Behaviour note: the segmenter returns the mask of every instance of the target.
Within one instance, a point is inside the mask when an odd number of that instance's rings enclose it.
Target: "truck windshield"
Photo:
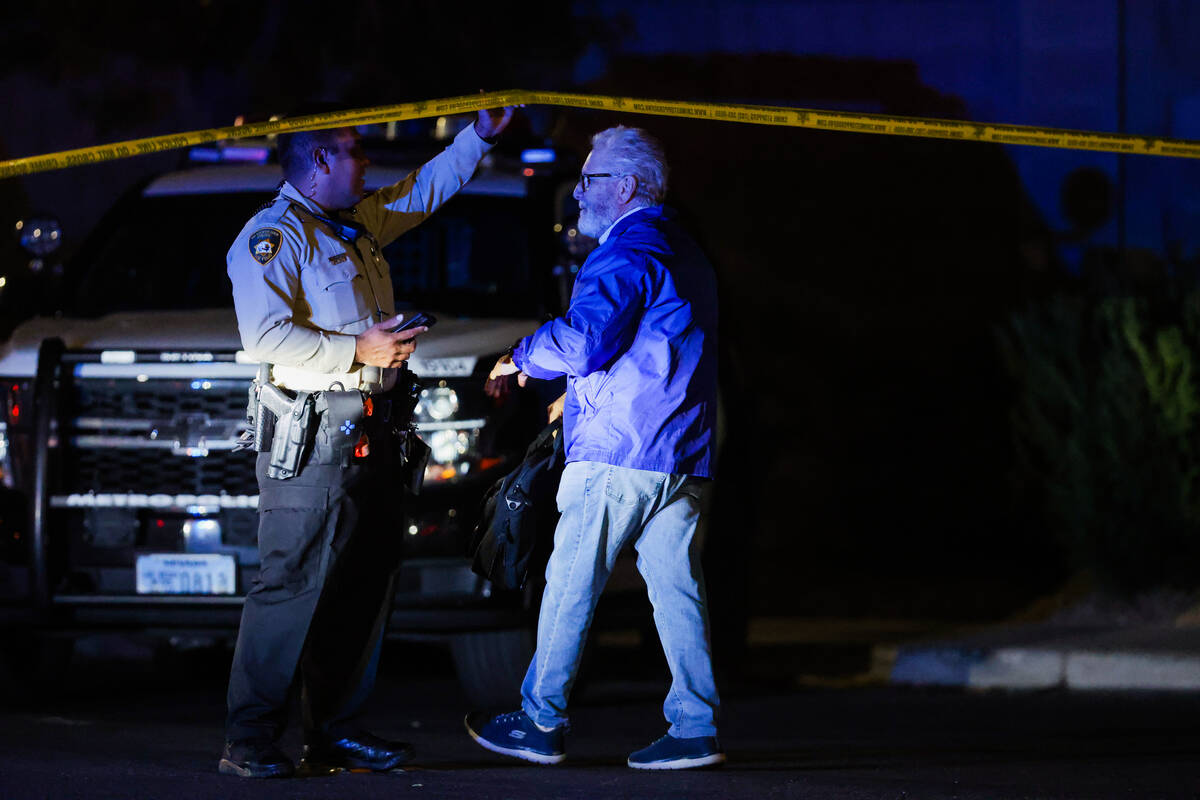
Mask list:
[[[226,252],[246,221],[273,195],[243,192],[184,195],[142,196],[114,208],[97,227],[67,269],[75,288],[70,309],[75,315],[91,317],[120,311],[201,309],[232,306],[231,288],[226,272]],[[432,217],[383,249],[392,271],[397,309],[416,307],[469,316],[536,316],[539,293],[531,283],[530,244],[531,227],[523,197],[464,195],[452,199]]]

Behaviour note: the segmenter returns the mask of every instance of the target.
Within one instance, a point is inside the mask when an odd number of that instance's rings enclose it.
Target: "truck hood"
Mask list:
[[[52,318],[41,317],[28,320],[17,327],[10,338],[0,349],[0,377],[30,377],[35,374],[38,349],[45,338],[60,337],[69,350],[238,351],[241,347],[234,309],[209,309],[205,310],[161,312],[124,312],[93,319]],[[439,321],[436,327],[421,337],[417,355],[411,362],[417,374],[440,374],[440,364],[453,362],[451,374],[460,374],[478,358],[499,353],[536,328],[536,321],[527,319],[462,319],[434,310]]]

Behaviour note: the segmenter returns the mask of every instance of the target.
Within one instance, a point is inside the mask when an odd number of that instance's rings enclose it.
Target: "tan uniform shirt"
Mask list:
[[[355,362],[355,336],[395,314],[393,290],[388,264],[383,259],[382,248],[434,212],[469,180],[489,146],[468,125],[443,152],[396,184],[378,190],[344,212],[330,215],[285,181],[276,199],[249,220],[227,253],[227,264],[243,347],[252,359],[273,364],[273,381],[288,389],[312,391],[332,388],[359,389],[370,392],[392,387],[396,370],[367,366]],[[318,217],[350,222],[365,228],[366,234],[356,239],[341,234]]]

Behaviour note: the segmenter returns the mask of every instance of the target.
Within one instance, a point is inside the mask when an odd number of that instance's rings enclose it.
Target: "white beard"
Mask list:
[[[591,238],[598,239],[609,226],[616,220],[619,215],[613,203],[598,200],[589,203],[581,211],[577,226],[580,233]]]
[[[580,215],[578,223],[578,229],[581,234],[590,238],[598,238],[611,223],[601,219],[597,213],[591,209],[585,209]]]

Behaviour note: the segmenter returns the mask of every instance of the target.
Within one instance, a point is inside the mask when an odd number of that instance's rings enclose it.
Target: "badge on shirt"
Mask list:
[[[265,265],[273,259],[279,250],[283,238],[280,230],[273,228],[263,228],[256,231],[249,237],[248,246],[251,254],[260,264]]]
[[[348,260],[348,254],[343,252],[339,254],[329,256],[328,260],[331,265],[336,265]]]

